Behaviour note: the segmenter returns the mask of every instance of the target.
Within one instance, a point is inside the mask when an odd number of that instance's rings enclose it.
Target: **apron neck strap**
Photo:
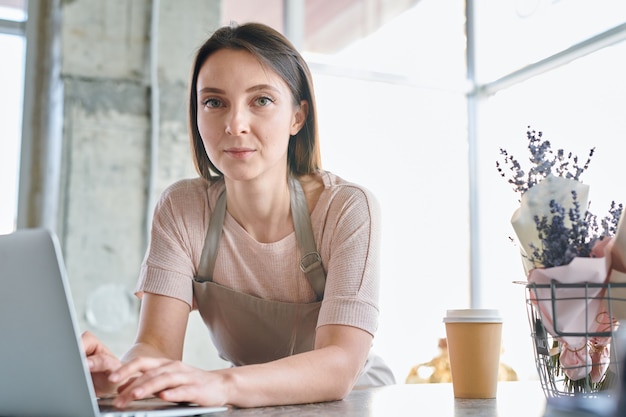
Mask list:
[[[197,279],[204,281],[213,281],[213,272],[215,268],[215,264],[223,227],[226,210],[226,192],[225,189],[219,196],[209,222],[209,226],[207,232],[197,272]]]
[[[290,176],[290,194],[292,215],[296,237],[301,251],[300,268],[305,274],[310,284],[317,296],[318,301],[323,299],[325,284],[325,274],[322,266],[321,257],[318,252],[315,243],[309,211],[304,192],[300,183],[296,178]]]
[[[311,222],[305,195],[300,182],[290,175],[289,180],[291,210],[296,238],[302,255],[299,262],[300,268],[306,276],[319,301],[323,299],[326,278],[319,253],[316,248]],[[225,188],[218,198],[210,220],[201,257],[197,276],[198,280],[212,281],[226,210],[226,191]]]

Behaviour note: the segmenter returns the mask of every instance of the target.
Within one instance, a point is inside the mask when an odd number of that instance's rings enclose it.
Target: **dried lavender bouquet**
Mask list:
[[[585,281],[604,283],[610,271],[610,241],[602,240],[615,235],[623,206],[612,201],[608,214],[600,219],[589,211],[589,186],[582,183],[581,176],[589,166],[595,149],[591,149],[586,160],[581,164],[578,157],[561,149],[553,150],[549,141],[543,138],[542,132],[537,132],[529,127],[526,133],[531,167],[526,171],[516,158],[504,149],[500,150],[502,159],[495,164],[501,176],[506,178],[520,196],[520,206],[512,216],[511,221],[519,242],[525,272],[530,282],[543,284],[555,281],[570,283]],[[610,359],[609,348],[610,338],[572,337],[562,337],[564,333],[590,334],[613,329],[615,322],[606,312],[602,289],[598,289],[589,301],[586,293],[577,294],[575,289],[568,289],[567,299],[580,299],[581,303],[566,301],[558,312],[559,330],[552,323],[556,323],[555,304],[554,297],[566,299],[564,291],[556,295],[549,289],[530,292],[542,317],[541,324],[555,338],[551,356],[551,365],[548,370],[555,377],[565,375],[564,382],[570,392],[598,391],[607,380],[606,373]],[[607,261],[592,259],[606,256]],[[609,318],[599,323],[597,317]]]

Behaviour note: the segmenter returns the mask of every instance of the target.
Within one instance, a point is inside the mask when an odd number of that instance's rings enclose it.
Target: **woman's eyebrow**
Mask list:
[[[263,90],[271,90],[276,92],[280,92],[280,90],[276,87],[272,85],[268,84],[260,84],[251,87],[245,90],[248,92]]]
[[[198,89],[198,93],[210,93],[223,94],[226,92],[223,90],[218,88],[210,87],[205,87],[199,90]]]
[[[251,92],[263,90],[271,90],[278,93],[281,91],[278,88],[270,84],[258,84],[260,85],[255,85],[248,88],[245,92]],[[201,93],[205,93],[224,94],[227,92],[222,89],[214,87],[204,87],[197,92]]]

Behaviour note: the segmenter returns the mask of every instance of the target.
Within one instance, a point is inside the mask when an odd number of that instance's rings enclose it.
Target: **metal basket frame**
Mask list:
[[[613,319],[613,302],[626,302],[626,298],[614,296],[611,289],[626,288],[626,283],[591,283],[587,282],[571,284],[561,283],[553,279],[550,284],[544,284],[526,283],[526,305],[531,332],[536,367],[545,397],[594,396],[609,394],[619,379],[620,369],[618,362],[617,346],[613,337],[617,326],[609,326],[610,331],[592,332],[566,332],[560,329],[556,313],[556,301],[566,301],[579,300],[584,303],[586,321],[589,321],[588,306],[592,299],[605,300],[608,315]],[[584,337],[588,344],[590,339],[597,337],[610,337],[610,361],[607,371],[600,382],[592,383],[589,377],[579,381],[571,381],[564,373],[559,361],[560,347],[559,338],[569,336]],[[533,299],[537,301],[551,301],[551,309],[553,320],[553,334],[547,331],[541,309],[537,306]],[[581,289],[581,296],[562,297],[560,289]],[[540,297],[537,289],[550,289],[550,298]],[[602,289],[599,296],[593,297],[590,293],[591,289]],[[590,327],[585,323],[585,330]],[[586,364],[580,366],[588,366],[594,364]]]

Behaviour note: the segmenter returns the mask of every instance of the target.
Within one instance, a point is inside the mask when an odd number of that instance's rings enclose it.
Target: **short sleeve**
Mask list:
[[[324,223],[324,228],[321,248],[327,261],[327,276],[326,289],[317,326],[328,324],[337,324],[348,325],[360,328],[372,334],[376,332],[378,326],[379,306],[379,268],[380,216],[378,202],[370,192],[362,187],[350,185],[342,185],[332,196]]]
[[[149,245],[141,267],[136,293],[139,297],[146,292],[177,298],[193,306],[193,282],[204,240],[209,213],[207,190],[207,183],[200,179],[178,181],[164,191],[155,208]]]

